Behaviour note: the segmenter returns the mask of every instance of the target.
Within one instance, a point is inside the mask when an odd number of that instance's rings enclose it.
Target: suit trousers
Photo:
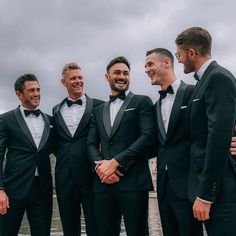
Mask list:
[[[162,198],[158,198],[158,202],[161,221],[164,236],[202,236],[203,232],[202,223],[196,220],[193,215],[192,208],[192,203],[187,199],[181,199],[177,197],[173,191],[169,181],[168,172],[167,170],[165,176],[164,190],[164,194],[162,194]]]
[[[117,222],[121,214],[123,215],[126,232],[127,236],[147,236],[147,226],[148,204],[148,191],[119,191],[116,187],[111,185],[107,187],[105,191],[101,193],[95,193],[95,215],[96,223],[98,231],[98,236],[114,236],[118,235],[115,229],[117,226]]]
[[[228,236],[235,236],[236,234],[236,202],[218,202],[214,204],[213,204],[210,211],[210,220],[204,222],[204,223],[208,236],[223,236],[221,235]]]
[[[96,229],[94,225],[94,205],[92,187],[91,185],[83,186],[78,185],[73,179],[72,175],[70,173],[64,185],[56,185],[56,190],[59,209],[63,230],[65,236],[77,236],[81,235],[81,204],[82,206],[85,219],[86,232],[88,236],[96,236]]]
[[[39,177],[35,177],[32,185],[28,195],[25,199],[19,200],[9,199],[9,204],[10,206],[8,210],[6,215],[0,216],[1,225],[1,236],[17,236],[19,231],[24,214],[26,211],[27,218],[30,226],[31,236],[50,236],[50,232],[52,215],[52,198],[45,199],[42,193],[39,180]]]

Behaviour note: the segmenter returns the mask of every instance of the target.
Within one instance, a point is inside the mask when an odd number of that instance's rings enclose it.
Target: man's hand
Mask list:
[[[193,205],[193,211],[194,217],[200,221],[205,221],[210,219],[209,212],[210,214],[211,203],[207,203],[202,201],[198,199],[196,199]]]
[[[235,136],[233,137],[232,138],[230,150],[232,156],[236,156],[236,137]],[[236,126],[234,127],[235,129],[236,132]]]
[[[114,173],[115,174],[113,174],[105,180],[103,181],[102,179],[101,182],[108,184],[113,184],[119,182],[120,179],[119,176]]]
[[[0,190],[0,214],[3,215],[7,213],[7,209],[9,208],[9,201],[7,196],[4,190]]]
[[[106,160],[96,161],[95,164],[97,164],[96,168],[96,172],[101,180],[101,182],[106,182],[110,176],[116,172],[119,165],[119,163],[114,159],[110,159],[112,160]],[[116,173],[120,176],[122,176],[120,172],[118,172]]]

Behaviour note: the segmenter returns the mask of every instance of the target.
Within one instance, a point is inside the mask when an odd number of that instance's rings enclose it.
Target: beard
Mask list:
[[[110,86],[112,90],[118,92],[119,93],[123,91],[127,91],[129,87],[129,83],[127,82],[125,85],[125,86],[120,87],[115,84],[111,84]]]
[[[184,62],[184,73],[187,74],[195,71],[195,64],[192,60],[191,62],[187,57],[185,64]]]

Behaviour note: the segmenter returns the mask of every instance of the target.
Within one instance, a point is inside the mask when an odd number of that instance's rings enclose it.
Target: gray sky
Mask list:
[[[133,92],[148,95],[155,101],[158,97],[157,93],[158,87],[152,86],[144,71],[145,52],[156,47],[164,47],[175,53],[175,45],[174,41],[178,33],[191,26],[200,26],[205,28],[211,33],[213,40],[212,56],[222,65],[229,69],[236,76],[236,16],[235,12],[236,6],[235,0],[222,1],[212,0],[147,0],[143,1],[131,0],[50,0],[46,1],[38,0],[0,0],[0,105],[0,113],[13,109],[19,104],[13,88],[16,78],[25,73],[33,73],[38,77],[41,87],[41,109],[50,114],[53,106],[61,101],[67,94],[65,89],[60,82],[62,66],[66,63],[75,61],[81,65],[85,79],[85,91],[89,96],[107,100],[110,89],[104,78],[105,68],[108,62],[114,57],[122,55],[128,58],[131,64],[131,83],[130,87]],[[189,83],[195,83],[191,75],[184,75],[182,65],[175,62],[175,68],[177,77]]]

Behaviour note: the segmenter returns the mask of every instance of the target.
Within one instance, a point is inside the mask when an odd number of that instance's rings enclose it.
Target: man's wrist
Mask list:
[[[212,204],[212,202],[207,200],[205,200],[201,198],[197,197],[198,200],[205,203]]]

